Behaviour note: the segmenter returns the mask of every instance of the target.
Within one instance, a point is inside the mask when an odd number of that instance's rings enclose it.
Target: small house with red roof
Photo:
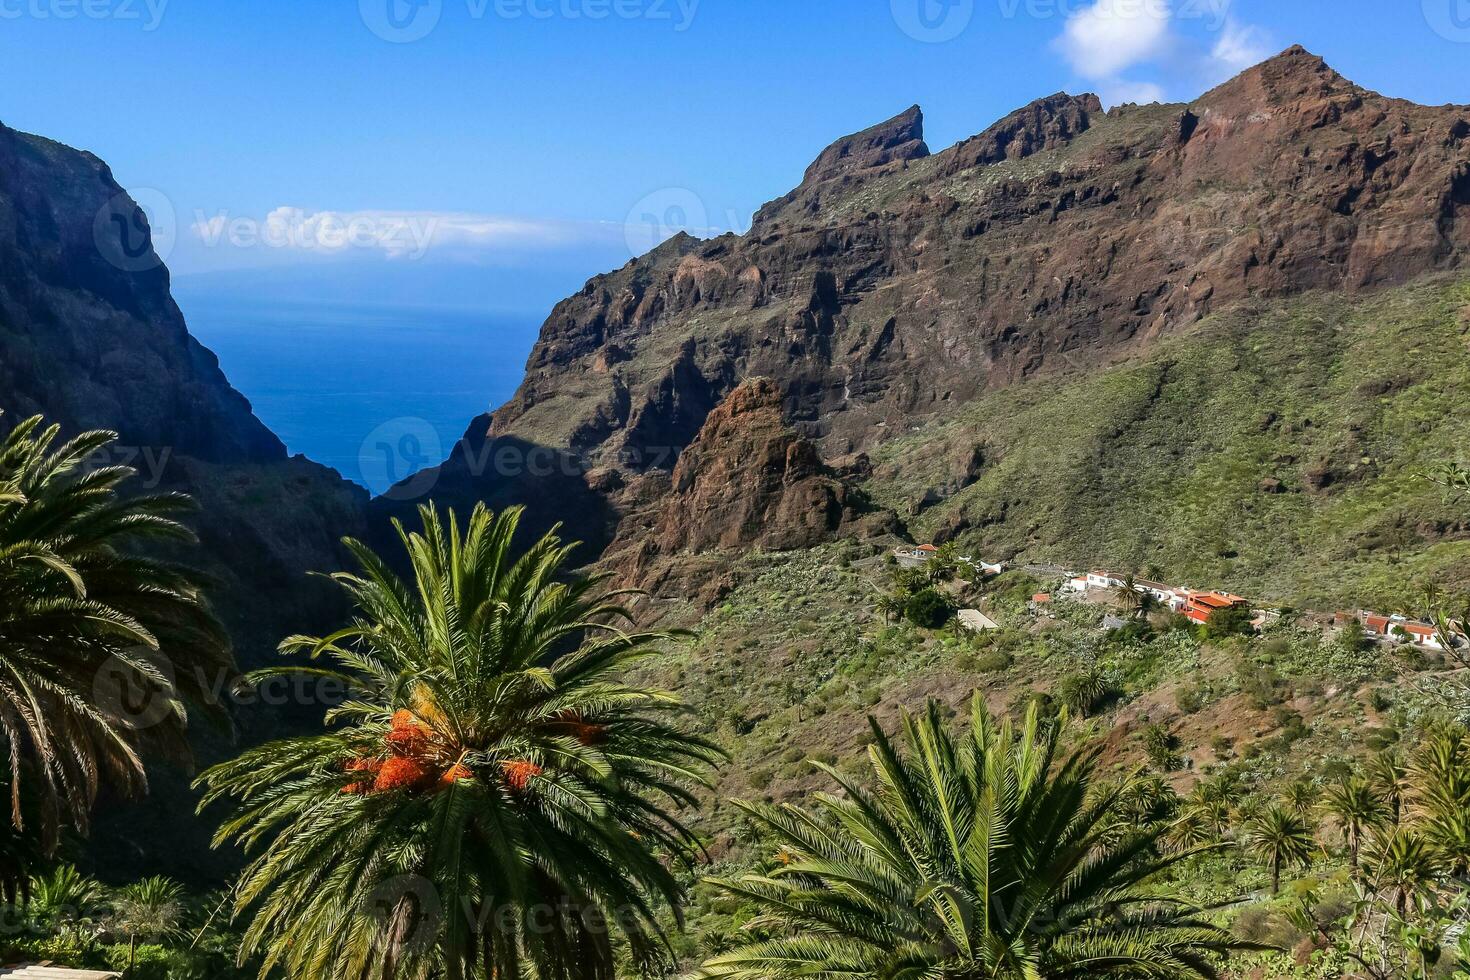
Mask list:
[[[1215,591],[1188,591],[1180,612],[1191,621],[1202,624],[1206,623],[1212,614],[1221,610],[1246,607],[1248,599],[1233,594]]]

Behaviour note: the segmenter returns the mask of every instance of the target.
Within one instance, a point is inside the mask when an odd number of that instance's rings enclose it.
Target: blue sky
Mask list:
[[[1015,107],[1059,89],[1100,91],[1105,100],[1187,100],[1258,57],[1301,42],[1362,85],[1425,103],[1470,102],[1470,0],[654,0],[0,0],[0,121],[97,152],[149,210],[172,211],[171,267],[199,288],[276,283],[283,292],[371,293],[374,298],[531,310],[575,288],[588,274],[623,263],[639,245],[679,224],[740,230],[758,205],[788,190],[825,143],[920,102],[934,150],[972,134]]]

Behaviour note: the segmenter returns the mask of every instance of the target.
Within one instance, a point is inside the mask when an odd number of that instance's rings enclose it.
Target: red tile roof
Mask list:
[[[1191,603],[1215,609],[1229,608],[1244,604],[1247,600],[1242,597],[1231,594],[1211,591],[1212,592],[1188,592],[1188,598]]]

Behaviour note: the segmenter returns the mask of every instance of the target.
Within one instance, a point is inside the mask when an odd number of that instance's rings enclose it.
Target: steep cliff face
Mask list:
[[[145,216],[97,156],[0,126],[0,411],[0,425],[40,412],[70,433],[91,427],[119,432],[118,461],[132,464],[159,487],[189,491],[204,505],[196,524],[206,546],[193,557],[207,562],[223,584],[215,600],[236,628],[247,662],[265,658],[289,622],[311,615],[321,596],[306,583],[305,571],[331,567],[338,557],[337,536],[361,531],[366,496],[332,471],[300,458],[290,459],[281,441],[252,414],[248,401],[228,384],[215,356],[192,337],[169,291],[169,272],[155,252]]]
[[[177,556],[209,573],[217,583],[209,597],[230,629],[242,665],[260,666],[285,634],[330,627],[342,613],[334,589],[305,573],[343,568],[338,536],[363,534],[367,494],[324,467],[287,454],[283,444],[253,415],[246,399],[230,387],[213,355],[191,337],[169,291],[169,274],[154,251],[146,219],[96,156],[0,126],[0,411],[0,427],[39,412],[71,434],[89,427],[119,432],[119,449],[107,462],[131,464],[142,474],[135,486],[189,492],[202,506],[192,522],[202,543]],[[194,878],[230,860],[209,853],[206,827],[185,817],[193,807],[184,779],[161,773],[149,801],[132,808],[107,807],[99,831],[111,871],[151,867]],[[281,713],[253,710],[239,712],[242,737],[254,740],[280,730]]]
[[[702,241],[681,235],[613,273],[595,278],[551,312],[516,396],[482,425],[479,438],[515,438],[575,452],[591,472],[670,470],[711,411],[746,377],[768,376],[781,393],[784,418],[827,459],[872,449],[915,424],[948,417],[981,395],[1039,375],[1101,368],[1142,355],[1161,340],[1249,299],[1281,298],[1321,288],[1357,294],[1463,264],[1470,247],[1470,108],[1424,107],[1365,91],[1298,46],[1185,105],[1125,106],[1104,114],[1095,95],[1042,98],[947,151],[929,154],[918,108],[834,144],[817,158],[796,190],[761,209],[749,234]],[[608,496],[616,513],[628,510],[618,491]]]
[[[146,219],[96,156],[0,126],[0,391],[11,417],[41,412],[71,430],[98,424],[114,428],[128,445],[164,447],[200,460],[240,462],[285,461],[285,446],[253,416],[247,400],[229,386],[214,356],[190,336],[169,292],[169,273],[152,250]]]
[[[552,312],[516,397],[493,417],[493,430],[602,456],[612,451],[647,459],[644,431],[690,437],[689,427],[651,424],[719,401],[738,378],[760,373],[779,381],[790,417],[830,455],[869,447],[914,414],[942,413],[982,392],[1057,367],[1114,361],[1247,296],[1278,296],[1319,288],[1369,289],[1461,263],[1470,243],[1470,109],[1422,107],[1362,90],[1296,47],[1186,105],[1123,107],[1103,115],[1095,96],[1043,98],[950,150],[926,156],[917,110],[833,146],[818,159],[797,191],[763,209],[750,233],[700,242],[682,236],[614,273],[594,279]]]

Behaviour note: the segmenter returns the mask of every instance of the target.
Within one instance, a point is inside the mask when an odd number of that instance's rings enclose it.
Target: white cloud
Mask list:
[[[190,230],[204,248],[261,249],[329,256],[354,250],[376,253],[391,259],[419,259],[431,250],[447,254],[487,253],[515,249],[555,249],[612,237],[613,230],[598,223],[539,221],[499,216],[457,212],[367,210],[363,211],[314,211],[282,205],[259,217],[197,211]]]
[[[1161,86],[1150,82],[1138,82],[1118,79],[1105,82],[1100,87],[1100,97],[1107,108],[1127,103],[1145,104],[1165,101],[1165,92]]]
[[[1266,59],[1272,52],[1269,36],[1260,28],[1250,25],[1242,25],[1232,18],[1225,21],[1219,36],[1210,54],[1221,76],[1232,76]]]
[[[1095,4],[1074,14],[1068,19],[1058,45],[1077,74],[1094,79],[1110,79],[1130,67],[1157,57],[1165,52],[1172,40],[1170,25],[1173,11],[1169,0],[1096,0]]]

